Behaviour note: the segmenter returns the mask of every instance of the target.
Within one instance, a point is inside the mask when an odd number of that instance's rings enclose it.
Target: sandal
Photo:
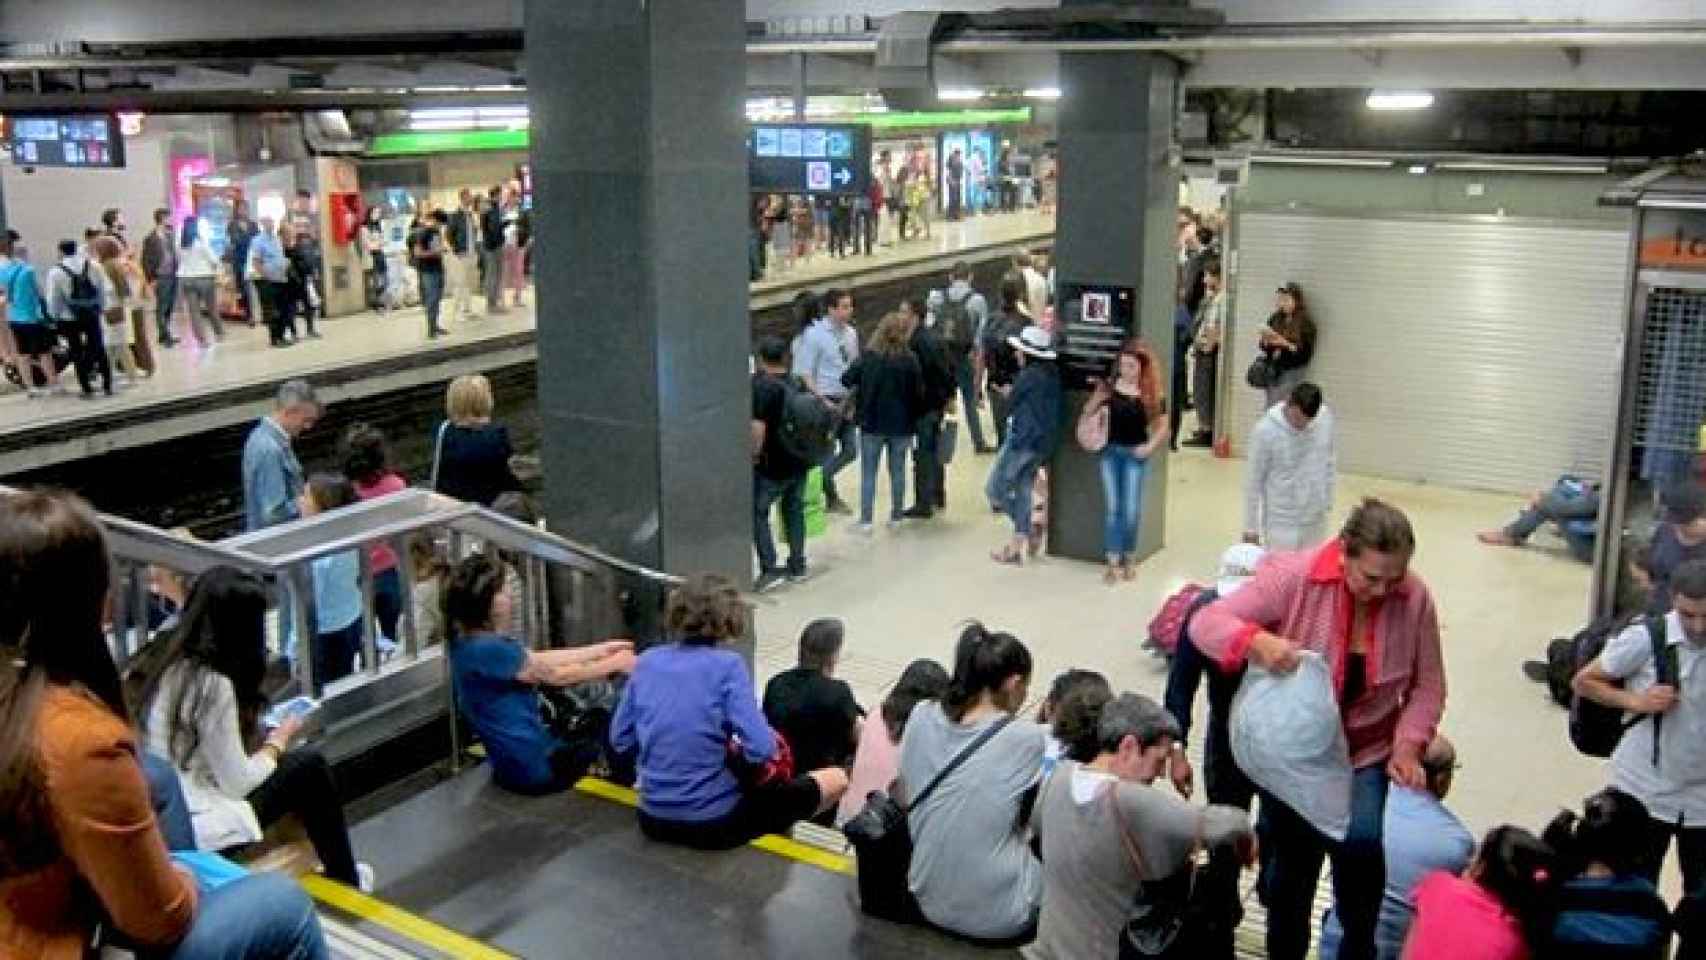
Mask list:
[[[1134,581],[1137,577],[1137,565],[1133,563],[1127,563],[1122,566],[1121,574],[1124,580],[1129,581]]]
[[[1114,566],[1110,565],[1106,567],[1102,578],[1104,583],[1111,586],[1117,583],[1119,578],[1119,569]]]
[[[991,560],[999,564],[1017,566],[1023,566],[1023,556],[1019,551],[1009,545],[991,552]]]

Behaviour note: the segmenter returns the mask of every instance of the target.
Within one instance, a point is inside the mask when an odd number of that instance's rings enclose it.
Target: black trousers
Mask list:
[[[358,881],[356,866],[341,801],[328,762],[317,749],[301,747],[284,752],[273,774],[247,795],[263,829],[294,813],[303,825],[328,877],[354,887]]]
[[[104,392],[110,396],[113,392],[111,364],[106,349],[103,331],[99,316],[60,321],[57,325],[58,332],[67,340],[79,383],[84,394],[92,394],[94,377],[98,373],[101,379]]]
[[[1009,399],[1010,393],[1003,393],[997,390],[993,384],[986,384],[986,391],[998,439],[998,445],[1004,444],[1007,436],[1009,411]]]
[[[651,840],[704,850],[731,850],[767,834],[785,832],[795,823],[815,815],[822,798],[816,781],[806,773],[784,782],[746,788],[734,810],[721,818],[705,821],[679,821],[653,817],[642,809],[638,815],[641,832]]]
[[[945,471],[940,460],[940,440],[943,417],[942,411],[933,411],[918,419],[916,430],[916,446],[913,460],[914,474],[914,505],[919,508],[934,509],[945,507]]]
[[[1674,839],[1683,880],[1684,893],[1706,893],[1706,825],[1687,825],[1674,821],[1663,821],[1650,817],[1647,826],[1642,872],[1657,885],[1665,857]]]

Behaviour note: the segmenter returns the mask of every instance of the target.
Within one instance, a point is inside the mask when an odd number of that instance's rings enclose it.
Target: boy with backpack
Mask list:
[[[1611,733],[1602,739],[1616,742],[1611,754],[1611,785],[1640,799],[1649,812],[1644,873],[1656,883],[1665,854],[1675,839],[1686,892],[1701,890],[1706,882],[1706,739],[1699,735],[1706,726],[1706,560],[1691,560],[1676,570],[1671,579],[1672,610],[1664,617],[1637,621],[1608,642],[1599,656],[1576,675],[1572,685],[1581,700],[1611,708],[1596,718],[1572,705],[1571,736],[1582,747],[1584,724]]]
[[[955,379],[976,452],[982,454],[993,450],[986,442],[978,409],[978,364],[975,350],[989,317],[987,300],[972,287],[972,270],[967,262],[959,261],[951,269],[949,286],[944,290],[932,291],[927,300],[926,310],[934,320],[934,331],[943,345],[947,360]]]
[[[807,576],[805,548],[804,485],[811,466],[823,462],[834,447],[839,422],[831,409],[788,373],[787,343],[776,335],[761,337],[756,354],[757,367],[752,377],[751,451],[754,467],[754,544],[760,566],[754,592],[765,592],[787,581],[801,581]],[[770,522],[771,509],[780,501],[784,530],[788,540],[789,558],[786,567],[779,567]]]
[[[102,288],[95,274],[97,269],[86,252],[80,252],[76,241],[65,239],[57,244],[62,260],[49,272],[48,295],[48,312],[69,344],[84,399],[94,398],[93,382],[95,373],[99,372],[105,396],[113,396],[113,377],[102,328],[103,317],[107,306]]]

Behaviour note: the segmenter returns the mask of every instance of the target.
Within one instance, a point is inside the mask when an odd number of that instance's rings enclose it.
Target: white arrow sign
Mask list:
[[[845,167],[841,167],[835,171],[833,177],[843,186],[849,184],[853,178],[851,170]]]

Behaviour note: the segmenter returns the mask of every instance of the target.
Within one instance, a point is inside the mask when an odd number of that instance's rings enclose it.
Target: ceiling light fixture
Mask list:
[[[1039,88],[1028,88],[1023,91],[1023,97],[1030,99],[1055,100],[1061,98],[1061,90],[1057,87],[1041,87]]]
[[[982,99],[986,94],[983,90],[975,88],[946,88],[937,90],[937,98],[942,101],[973,101]]]
[[[1373,91],[1367,97],[1365,103],[1369,109],[1380,111],[1410,111],[1426,109],[1434,103],[1434,95],[1429,91]]]

